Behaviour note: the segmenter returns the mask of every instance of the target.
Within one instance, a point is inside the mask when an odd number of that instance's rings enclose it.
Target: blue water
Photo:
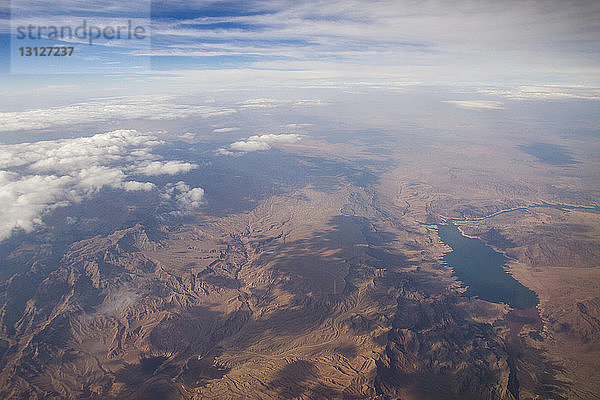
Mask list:
[[[581,211],[600,212],[600,205],[586,206],[576,206],[561,204],[553,204],[545,202],[540,203],[542,204],[536,204],[529,207],[534,208],[545,207],[557,209],[563,211],[577,210]]]
[[[539,300],[535,292],[531,290],[512,277],[504,268],[508,259],[502,254],[494,250],[479,239],[464,236],[454,224],[450,223],[438,225],[438,233],[442,241],[454,250],[444,255],[443,260],[454,270],[454,275],[468,287],[467,294],[485,300],[496,303],[505,303],[516,309],[526,309],[537,305]]]

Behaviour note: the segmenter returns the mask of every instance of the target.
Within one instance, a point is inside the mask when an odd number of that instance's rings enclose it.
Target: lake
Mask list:
[[[487,245],[480,239],[466,237],[460,231],[457,226],[451,223],[437,225],[439,237],[447,245],[454,249],[443,256],[443,260],[454,270],[454,275],[468,287],[467,294],[488,301],[496,303],[505,303],[516,309],[524,309],[536,306],[539,301],[537,295],[506,272],[505,268],[508,258]]]

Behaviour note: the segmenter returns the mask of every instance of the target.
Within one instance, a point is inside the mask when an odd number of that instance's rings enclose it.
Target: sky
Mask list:
[[[463,124],[464,112],[482,115],[516,110],[514,103],[586,102],[573,110],[596,109],[600,96],[600,2],[596,1],[286,1],[145,1],[0,0],[0,241],[10,237],[15,229],[30,232],[43,225],[43,217],[57,207],[78,203],[104,188],[133,192],[152,192],[183,212],[197,209],[210,194],[181,180],[182,175],[201,166],[199,161],[166,158],[156,150],[168,140],[197,140],[209,138],[222,142],[215,148],[215,157],[233,157],[278,146],[303,143],[310,134],[311,121],[325,122],[335,116],[337,126],[368,127],[398,126],[399,121],[426,129]],[[84,23],[89,27],[109,28],[129,25],[142,28],[143,38],[111,39],[80,37],[49,38],[49,26],[68,26],[74,30]],[[72,46],[74,55],[62,57],[22,56],[19,47]],[[19,28],[40,28],[41,38],[19,38]],[[598,120],[580,120],[583,131],[598,132]],[[537,125],[550,128],[562,114],[549,114]],[[165,183],[157,186],[155,176],[164,177]],[[351,97],[352,108],[339,101]],[[274,115],[278,113],[289,117],[280,121]],[[426,103],[422,98],[423,92],[431,97]]]
[[[64,23],[77,28],[83,19],[104,26],[130,20],[151,32],[144,40],[105,41],[86,46],[87,41],[53,41],[60,45],[76,45],[75,56],[69,59],[25,58],[18,55],[17,47],[27,43],[13,38],[11,50],[3,40],[3,59],[10,52],[13,65],[12,73],[0,75],[4,96],[44,88],[50,97],[54,85],[59,93],[65,85],[77,86],[78,94],[93,96],[100,92],[125,87],[134,91],[151,85],[153,91],[214,89],[221,87],[277,86],[336,85],[365,82],[430,85],[462,85],[513,89],[520,86],[571,87],[597,94],[600,77],[600,3],[596,1],[357,1],[193,1],[120,2],[111,0],[100,2],[16,0],[2,2],[10,5],[11,13],[3,12],[3,36],[10,27],[26,26],[33,21],[36,26]]]

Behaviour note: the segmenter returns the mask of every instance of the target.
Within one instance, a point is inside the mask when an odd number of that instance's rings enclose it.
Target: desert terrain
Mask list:
[[[528,136],[493,126],[489,135],[472,136],[476,123],[466,129],[417,135],[391,131],[375,133],[369,138],[342,129],[334,136],[311,134],[296,143],[280,144],[267,151],[230,156],[216,155],[205,137],[175,143],[177,154],[208,159],[203,167],[184,176],[190,182],[200,182],[211,197],[205,207],[186,217],[166,211],[158,196],[132,194],[118,198],[109,190],[100,191],[94,198],[46,215],[46,228],[2,242],[2,279],[0,283],[0,397],[7,398],[52,399],[432,399],[597,399],[600,386],[600,225],[598,175],[597,139],[544,146],[515,146],[515,140],[530,144]],[[453,249],[441,241],[438,226],[452,220],[465,237],[475,238],[507,258],[504,272],[535,293],[540,303],[526,310],[472,296],[443,258]],[[535,152],[548,147],[564,155],[557,163]],[[77,220],[76,231],[59,223],[68,216]]]

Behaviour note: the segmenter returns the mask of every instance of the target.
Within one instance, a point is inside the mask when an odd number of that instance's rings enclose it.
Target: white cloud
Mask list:
[[[138,168],[134,171],[137,173],[148,176],[165,175],[174,175],[187,172],[198,167],[198,165],[187,162],[173,161],[162,162],[160,161],[153,161],[153,162]]]
[[[177,196],[177,202],[181,207],[189,210],[197,208],[203,203],[204,191],[202,188],[198,187],[194,188],[188,190],[187,192],[181,193]]]
[[[306,123],[292,123],[282,126],[285,128],[302,128],[312,126],[312,124]]]
[[[204,17],[187,20],[155,20],[155,36],[169,38],[168,45],[153,49],[160,54],[184,56],[217,56],[252,55],[257,61],[250,64],[250,68],[293,69],[316,72],[323,68],[312,68],[316,59],[330,64],[328,70],[339,70],[348,65],[364,76],[377,67],[384,67],[383,76],[407,76],[410,80],[444,84],[461,82],[474,83],[497,81],[537,82],[541,79],[552,81],[597,82],[598,59],[589,55],[595,54],[600,42],[600,6],[598,2],[582,1],[569,2],[550,0],[545,2],[529,1],[506,4],[491,1],[465,2],[383,0],[375,2],[360,0],[346,0],[342,8],[336,2],[318,1],[269,1],[260,3],[259,10],[268,10],[247,15]],[[239,29],[240,24],[261,29]],[[210,30],[210,24],[220,24],[219,28]],[[221,27],[229,22],[231,28]]]
[[[149,134],[142,134],[132,130],[118,130],[93,136],[71,139],[64,139],[0,146],[0,168],[6,168],[26,166],[38,172],[59,171],[69,171],[75,169],[82,169],[87,166],[100,164],[123,159],[137,159],[150,158],[150,148],[162,143],[157,137]],[[124,153],[125,149],[130,150],[129,154]]]
[[[220,148],[214,152],[218,155],[227,156],[231,156],[240,155],[244,153],[238,153],[230,151],[224,148]]]
[[[550,101],[576,99],[591,100],[600,100],[600,89],[596,87],[577,86],[549,85],[547,86],[520,86],[515,88],[503,89],[483,89],[478,92],[482,93],[501,96],[515,100],[545,100]]]
[[[15,112],[0,112],[0,132],[43,129],[60,126],[94,122],[98,123],[119,120],[137,119],[156,120],[173,120],[192,116],[205,118],[213,116],[224,115],[235,113],[234,109],[202,105],[178,104],[172,96],[145,96],[143,97],[129,98],[125,97],[105,99],[56,107]]]
[[[175,56],[168,71],[155,71],[142,77],[144,82],[150,81],[153,90],[162,84],[162,89],[180,93],[189,90],[192,84],[206,92],[207,86],[217,89],[239,87],[264,88],[263,80],[276,86],[292,84],[300,75],[309,85],[326,85],[332,80],[342,83],[376,80],[420,82],[427,85],[453,85],[459,83],[477,86],[491,82],[500,82],[499,86],[506,87],[505,82],[561,83],[598,85],[600,59],[596,56],[600,43],[600,2],[577,0],[569,2],[555,0],[512,2],[497,2],[386,0],[377,1],[345,0],[342,7],[337,2],[268,0],[241,3],[237,14],[195,18],[153,18],[153,52],[126,50],[126,55],[155,55]],[[212,1],[168,2],[174,14],[216,6]],[[228,68],[205,68],[204,64],[177,60],[197,56],[226,57]],[[86,5],[79,4],[63,15],[70,15],[83,8],[106,9],[92,2]],[[29,0],[27,10],[43,8],[43,2]],[[115,79],[111,89],[127,84],[123,79]],[[68,10],[73,1],[57,4],[60,10]],[[22,92],[24,85],[14,85],[14,92]],[[385,85],[390,90],[398,90],[399,86]],[[266,107],[256,103],[248,107]],[[46,7],[39,15],[49,13]],[[137,88],[139,81],[131,80]],[[251,79],[258,75],[262,80]]]
[[[273,144],[287,144],[299,142],[302,136],[298,134],[266,134],[262,135],[258,135],[252,136],[242,141],[235,142],[229,145],[229,149],[220,148],[217,152],[218,154],[225,155],[230,155],[234,154],[233,151],[238,152],[249,152],[272,149],[271,148]]]
[[[78,186],[88,194],[96,192],[106,186],[109,187],[120,187],[126,177],[125,173],[121,169],[112,167],[100,166],[93,166],[85,169],[69,171],[76,180]]]
[[[293,105],[300,106],[316,106],[325,105],[326,103],[319,99],[303,99],[297,101],[293,103]]]
[[[280,100],[269,98],[258,98],[256,99],[249,99],[239,103],[241,108],[273,108],[281,104],[288,103],[284,100]]]
[[[203,204],[204,194],[204,190],[200,187],[192,188],[182,180],[174,184],[171,183],[166,186],[166,190],[162,197],[168,200],[175,199],[181,211],[186,212],[192,211],[198,208]]]
[[[128,181],[123,183],[122,182],[121,188],[126,191],[149,191],[153,190],[156,186],[153,183],[147,182]]]
[[[195,138],[196,134],[191,132],[187,132],[179,136],[179,138],[184,139],[191,139]]]
[[[167,174],[172,175],[189,171],[198,165],[179,161],[159,161],[160,157],[152,152],[154,147],[162,143],[155,135],[142,133],[132,130],[120,130],[87,137],[36,142],[11,145],[0,145],[0,240],[8,238],[16,228],[29,232],[41,225],[44,214],[57,207],[80,201],[105,187],[109,187],[127,191],[150,191],[156,188],[153,183],[135,181],[129,177],[134,174],[149,175]],[[187,209],[195,207],[203,195],[204,191],[189,189],[180,191],[177,203]]]
[[[503,103],[498,101],[476,100],[451,100],[443,102],[451,104],[459,108],[465,109],[476,110],[498,110],[504,108]]]
[[[222,127],[224,128],[219,128],[213,129],[213,133],[225,133],[230,132],[237,131],[241,128],[235,127]]]
[[[294,101],[290,100],[277,99],[269,98],[257,98],[255,99],[249,99],[238,103],[239,107],[244,109],[259,108],[274,108],[282,105],[303,106],[319,106],[327,104],[319,99],[302,99]]]
[[[73,195],[79,196],[75,193],[71,193],[66,189],[73,186],[75,179],[69,176],[60,177],[55,175],[43,176],[38,175],[21,177],[16,174],[0,170],[0,203],[2,207],[0,211],[0,240],[9,237],[15,227],[29,231],[33,230],[35,226],[41,224],[41,214],[46,211],[63,203],[69,199],[73,200]]]
[[[230,148],[233,150],[246,152],[250,152],[262,150],[268,150],[272,147],[267,141],[259,140],[249,140],[243,141],[235,142],[230,145]]]

